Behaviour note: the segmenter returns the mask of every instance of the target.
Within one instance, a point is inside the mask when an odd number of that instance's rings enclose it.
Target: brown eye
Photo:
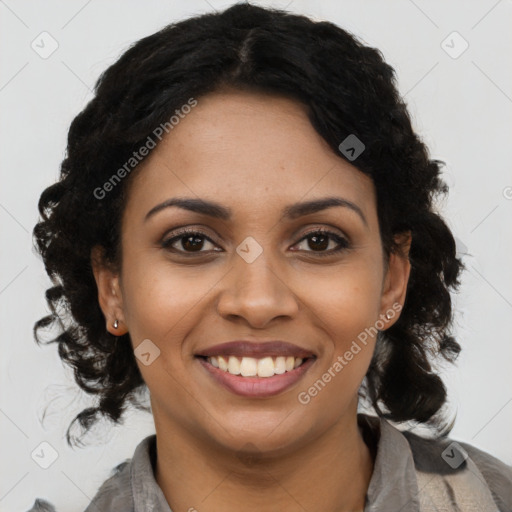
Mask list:
[[[308,247],[313,250],[317,250],[324,251],[329,246],[330,236],[323,234],[308,235]]]
[[[189,230],[185,230],[176,235],[166,239],[161,243],[162,247],[170,250],[174,252],[187,253],[196,253],[209,252],[203,250],[206,242],[214,245],[210,238],[201,232]]]
[[[333,232],[325,230],[316,230],[310,232],[303,237],[299,243],[307,240],[307,247],[311,250],[306,250],[306,252],[316,252],[320,253],[319,256],[330,255],[337,253],[349,247],[349,242],[344,238]],[[327,251],[330,245],[335,247]]]

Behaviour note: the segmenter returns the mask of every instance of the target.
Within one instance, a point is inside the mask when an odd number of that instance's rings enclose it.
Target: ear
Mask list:
[[[120,336],[126,334],[128,330],[125,323],[122,295],[119,280],[119,275],[112,268],[105,259],[104,254],[104,249],[100,246],[94,246],[91,251],[91,264],[98,291],[98,299],[100,307],[106,320],[106,330],[110,333],[116,336]],[[113,325],[116,319],[118,323],[117,328]]]
[[[400,315],[396,313],[401,311],[404,305],[411,267],[409,259],[409,254],[412,238],[411,232],[409,231],[394,236],[394,238],[398,245],[398,249],[390,254],[386,274],[384,278],[381,299],[381,318],[385,323],[386,329],[392,326],[398,319]]]

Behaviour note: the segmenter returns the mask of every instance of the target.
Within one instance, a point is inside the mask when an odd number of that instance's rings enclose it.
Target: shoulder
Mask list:
[[[131,459],[127,459],[111,470],[108,478],[102,483],[94,497],[86,508],[84,512],[98,512],[99,509],[103,512],[112,512],[116,511],[131,512],[134,510],[133,500],[130,477]],[[59,512],[52,503],[40,498],[36,498],[33,507],[26,512]]]
[[[466,451],[481,472],[490,488],[494,496],[500,498],[503,504],[507,506],[507,510],[512,510],[512,466],[506,464],[502,461],[495,457],[469,444],[461,442],[460,444]]]
[[[100,510],[107,512],[121,510],[130,512],[134,509],[130,478],[131,459],[128,459],[123,462],[112,469],[109,477],[102,484],[89,505],[84,512],[96,512]]]
[[[154,477],[154,468],[156,461],[156,434],[152,434],[143,439],[137,446],[132,457],[125,460],[112,469],[109,476],[101,485],[84,512],[127,512],[155,510],[168,510],[168,505],[164,495]],[[26,512],[58,512],[52,504],[38,498],[31,510]]]
[[[124,512],[133,512],[133,502],[130,484],[130,465],[131,459],[128,459],[111,470],[109,478],[103,482],[93,499],[84,512],[96,512],[100,510],[103,512],[108,512],[120,510]],[[58,512],[53,504],[41,498],[37,498],[31,508],[26,512]]]
[[[56,512],[54,505],[47,501],[41,498],[36,498],[34,503],[30,509],[26,512]]]
[[[162,509],[166,503],[165,498],[154,478],[154,468],[156,461],[156,434],[151,434],[140,441],[133,454],[132,458],[127,459],[112,470],[110,476],[101,486],[88,507],[84,512],[116,512],[120,511],[127,512],[146,510]]]
[[[443,478],[447,483],[452,481],[454,475],[464,473],[473,478],[476,476],[489,491],[500,511],[512,511],[512,466],[506,464],[492,455],[477,448],[470,444],[444,437],[431,439],[422,437],[411,432],[402,432],[409,444],[417,471],[431,475],[436,474]]]

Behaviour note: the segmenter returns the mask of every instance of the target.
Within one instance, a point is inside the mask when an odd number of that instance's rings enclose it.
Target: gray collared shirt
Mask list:
[[[512,467],[505,464],[498,459],[466,443],[458,443],[446,438],[436,439],[426,439],[412,433],[400,431],[385,419],[358,413],[358,421],[366,441],[374,451],[375,463],[366,498],[364,512],[436,512],[512,512]],[[115,467],[84,512],[173,512],[154,476],[156,460],[156,433],[143,439],[136,448],[133,457]],[[37,499],[29,512],[56,512],[55,507],[43,499]]]

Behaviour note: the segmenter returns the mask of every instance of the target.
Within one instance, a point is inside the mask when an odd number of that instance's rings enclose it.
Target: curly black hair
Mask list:
[[[39,201],[40,220],[34,228],[35,242],[53,284],[45,294],[52,313],[38,321],[33,328],[36,341],[41,344],[40,330],[56,325],[61,333],[46,343],[58,343],[59,357],[73,369],[76,382],[85,392],[97,397],[96,407],[88,407],[75,417],[67,429],[67,442],[71,446],[70,431],[76,420],[86,432],[100,415],[119,424],[128,404],[150,411],[136,396],[146,389],[127,333],[118,339],[106,331],[91,265],[91,247],[103,246],[105,261],[115,266],[120,264],[120,224],[128,187],[135,173],[111,187],[107,196],[96,193],[151,135],[191,98],[196,98],[224,88],[269,93],[294,99],[306,107],[311,124],[340,158],[347,158],[338,147],[351,133],[363,142],[366,148],[352,164],[372,179],[377,191],[377,209],[384,256],[401,249],[394,236],[408,231],[413,236],[409,255],[411,271],[406,300],[397,323],[379,334],[376,349],[360,392],[379,415],[396,422],[416,421],[446,436],[452,426],[440,431],[442,407],[447,401],[446,389],[433,364],[438,355],[453,363],[461,349],[451,332],[453,317],[450,289],[457,289],[463,264],[456,256],[455,240],[445,221],[435,212],[434,199],[448,190],[440,176],[442,161],[429,159],[427,148],[414,131],[406,105],[397,90],[394,69],[384,61],[381,51],[367,46],[350,33],[329,22],[313,20],[281,10],[239,3],[221,12],[205,14],[180,21],[134,43],[115,63],[102,73],[95,86],[95,96],[71,123],[59,181],[44,190]]]

